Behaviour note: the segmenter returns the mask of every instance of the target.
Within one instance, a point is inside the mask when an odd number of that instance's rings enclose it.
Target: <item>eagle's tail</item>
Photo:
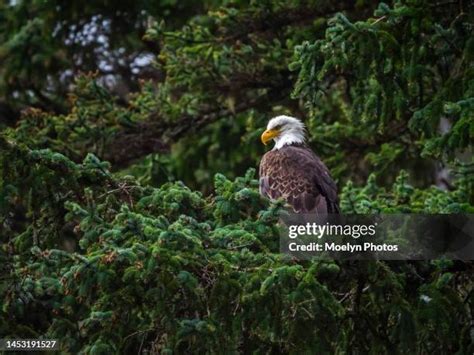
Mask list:
[[[331,214],[340,214],[340,210],[339,203],[337,202],[329,202],[328,205],[328,213]]]

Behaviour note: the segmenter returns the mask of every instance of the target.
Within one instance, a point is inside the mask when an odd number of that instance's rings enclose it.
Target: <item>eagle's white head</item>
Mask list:
[[[263,133],[261,137],[262,143],[266,145],[272,138],[275,142],[274,149],[278,150],[287,145],[298,143],[304,143],[305,139],[305,126],[298,118],[282,115],[273,118],[268,122],[267,129]]]

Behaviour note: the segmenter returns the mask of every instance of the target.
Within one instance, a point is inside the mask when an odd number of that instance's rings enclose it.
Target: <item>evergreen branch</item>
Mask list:
[[[111,162],[115,168],[122,168],[128,165],[135,160],[149,154],[157,152],[167,152],[171,144],[177,141],[185,135],[192,131],[200,129],[219,119],[235,115],[242,112],[252,109],[270,105],[273,102],[277,102],[289,96],[290,86],[286,80],[269,89],[268,94],[264,94],[239,103],[232,110],[228,108],[222,108],[207,110],[199,114],[183,116],[178,120],[171,122],[166,122],[155,116],[131,130],[118,133],[112,141],[105,149],[103,158]]]

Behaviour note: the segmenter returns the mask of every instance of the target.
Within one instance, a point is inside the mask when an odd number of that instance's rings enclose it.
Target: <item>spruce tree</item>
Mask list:
[[[406,213],[473,213],[474,207],[472,144],[474,133],[473,5],[466,1],[391,1],[296,1],[214,2],[190,10],[183,25],[174,15],[148,11],[147,30],[142,39],[137,32],[127,51],[151,45],[156,53],[152,69],[161,75],[134,83],[138,89],[124,98],[105,85],[101,72],[77,74],[67,96],[59,90],[52,95],[61,109],[31,100],[27,88],[15,87],[11,77],[34,79],[44,70],[58,80],[60,72],[70,64],[56,68],[46,66],[52,57],[43,53],[34,60],[30,77],[13,64],[20,47],[33,48],[28,32],[55,24],[46,9],[24,27],[0,27],[1,35],[10,39],[0,47],[0,58],[8,49],[15,55],[0,71],[1,98],[15,102],[11,107],[24,109],[17,123],[0,127],[0,207],[0,338],[57,338],[64,352],[101,354],[137,352],[190,353],[393,353],[472,353],[473,288],[472,263],[444,260],[416,262],[382,262],[296,261],[279,252],[278,220],[281,202],[271,203],[260,196],[255,168],[264,150],[257,139],[270,116],[286,113],[303,118],[308,127],[309,143],[327,164],[339,184],[342,212],[350,214]],[[2,6],[10,21],[19,20],[23,3]],[[34,35],[46,39],[47,48],[62,48],[63,42],[37,30]],[[91,6],[88,11],[105,16],[114,9]]]

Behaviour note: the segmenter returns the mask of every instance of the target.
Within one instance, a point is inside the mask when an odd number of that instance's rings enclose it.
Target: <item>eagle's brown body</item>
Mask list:
[[[339,213],[339,204],[336,185],[331,177],[327,168],[321,160],[307,147],[303,144],[293,144],[267,152],[263,157],[260,163],[260,190],[261,194],[271,199],[284,198],[293,208],[296,213]]]

